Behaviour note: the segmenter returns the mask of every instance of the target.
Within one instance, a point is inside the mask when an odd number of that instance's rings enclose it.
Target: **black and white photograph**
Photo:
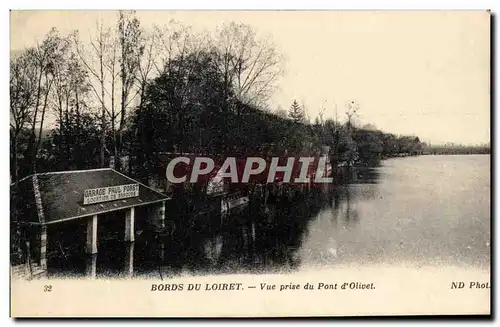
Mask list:
[[[490,315],[491,226],[490,65],[490,11],[281,11],[11,10],[10,15],[10,284],[13,317],[52,316],[242,317],[473,314]]]

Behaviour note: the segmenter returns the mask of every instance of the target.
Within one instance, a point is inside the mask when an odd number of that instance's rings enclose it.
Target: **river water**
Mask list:
[[[347,264],[359,265],[370,264],[402,264],[412,266],[435,265],[471,266],[488,269],[490,262],[490,156],[426,156],[390,159],[383,162],[381,167],[375,169],[369,178],[361,179],[345,187],[342,193],[343,201],[336,207],[325,208],[309,223],[307,235],[299,253],[304,266]]]
[[[298,194],[293,198],[271,202],[266,206],[249,206],[227,216],[203,215],[193,219],[180,218],[168,242],[154,239],[147,232],[137,236],[134,245],[117,242],[99,243],[99,254],[91,258],[80,256],[64,259],[64,264],[57,260],[49,261],[49,275],[72,275],[93,274],[99,277],[119,275],[151,277],[191,274],[272,273],[347,266],[362,267],[369,265],[402,265],[410,267],[435,266],[457,266],[488,270],[490,265],[490,155],[470,155],[466,156],[426,156],[399,158],[384,160],[380,167],[360,169],[347,184],[314,191],[313,197]]]

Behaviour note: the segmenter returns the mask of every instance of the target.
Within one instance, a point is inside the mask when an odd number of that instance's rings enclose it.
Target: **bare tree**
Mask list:
[[[63,58],[59,64],[54,66],[53,75],[54,73],[54,81],[53,104],[55,108],[55,112],[59,126],[60,132],[60,139],[58,143],[58,150],[60,154],[59,159],[59,165],[62,165],[67,159],[61,154],[65,153],[63,150],[64,142],[63,140],[67,137],[65,129],[65,122],[67,120],[72,92],[71,78],[69,66],[70,65],[69,58]]]
[[[110,108],[108,111],[110,119],[110,125],[112,136],[113,152],[113,156],[117,158],[119,157],[118,150],[118,143],[116,126],[116,122],[120,115],[121,110],[116,110],[116,98],[119,86],[117,85],[119,80],[120,71],[118,54],[119,48],[118,37],[113,33],[110,37],[108,45],[108,51],[105,57],[105,61],[104,65],[109,74],[109,85],[110,91],[107,93],[110,98]]]
[[[54,91],[52,94],[52,103],[59,127],[58,149],[59,153],[58,159],[60,168],[66,167],[70,160],[70,149],[78,135],[71,135],[79,131],[80,117],[82,113],[82,108],[86,108],[85,102],[89,88],[88,73],[75,52],[70,51],[66,51],[61,57],[59,64],[54,66]],[[70,123],[70,113],[74,111],[76,118],[76,129],[69,133],[66,125]]]
[[[349,130],[352,126],[353,126],[355,117],[359,114],[358,113],[360,107],[358,103],[356,101],[352,100],[346,103],[346,111],[345,113],[347,117],[347,122]]]
[[[107,151],[106,144],[106,135],[108,130],[107,123],[107,115],[112,116],[106,106],[106,94],[110,94],[107,88],[108,71],[106,68],[108,52],[112,44],[111,30],[104,28],[102,20],[97,23],[97,33],[94,35],[90,35],[90,51],[87,51],[80,41],[76,32],[74,39],[78,56],[88,71],[91,78],[90,87],[95,98],[99,104],[101,109],[100,115],[101,119],[101,139],[100,160],[101,166],[105,166],[105,155]]]
[[[144,90],[151,67],[147,68],[147,75],[141,68],[142,55],[145,50],[143,31],[140,27],[140,23],[133,12],[120,11],[118,15],[118,22],[115,29],[105,28],[102,20],[97,22],[97,28],[95,33],[90,35],[90,47],[86,47],[80,42],[77,32],[75,37],[76,52],[90,76],[90,86],[91,93],[96,101],[100,106],[101,128],[101,142],[100,159],[101,165],[105,166],[105,156],[109,151],[106,146],[107,135],[111,135],[113,156],[119,159],[122,153],[123,134],[127,115],[127,109],[139,93],[137,87],[138,75],[142,73],[142,82]],[[152,53],[150,59],[154,57]],[[115,161],[120,164],[120,160]]]
[[[277,80],[283,72],[282,61],[282,56],[275,45],[267,38],[262,38],[258,37],[255,30],[248,25],[231,22],[222,26],[218,31],[214,45],[217,50],[218,56],[218,66],[227,83],[228,87],[234,87],[239,100],[245,103],[251,104],[262,105],[270,98],[277,87]]]
[[[18,180],[18,172],[19,168],[18,162],[20,153],[19,148],[19,141],[22,131],[31,123],[33,119],[34,106],[36,101],[37,88],[34,63],[32,59],[26,52],[17,57],[12,59],[10,63],[10,124],[12,148],[11,153],[12,158],[11,177],[14,183]]]
[[[311,120],[311,118],[309,114],[309,111],[304,100],[305,99],[302,99],[301,104],[301,106],[304,116],[303,122],[306,124],[310,124]]]
[[[324,115],[324,114],[326,110],[326,106],[327,100],[324,100],[324,103],[320,109],[318,115],[318,119],[319,125],[323,126],[325,122]]]
[[[58,31],[53,28],[47,35],[40,45],[40,42],[33,48],[27,49],[26,54],[33,63],[33,68],[35,72],[36,88],[36,92],[33,116],[31,122],[31,129],[27,152],[31,163],[31,171],[36,172],[36,164],[38,151],[41,143],[43,129],[46,112],[49,102],[49,96],[52,90],[56,68],[62,64],[64,56],[69,46],[69,39],[60,37]],[[38,136],[36,133],[37,122],[38,124]]]
[[[167,24],[159,26],[155,25],[153,28],[153,36],[156,43],[157,53],[157,59],[152,62],[154,66],[157,74],[164,74],[171,68],[170,64],[174,58],[179,57],[186,56],[189,51],[196,49],[197,39],[192,32],[191,28],[180,23],[174,20],[170,20]]]
[[[157,51],[161,55],[159,59],[158,72],[162,75],[176,81],[175,86],[172,90],[175,94],[170,98],[175,99],[175,103],[171,103],[174,114],[177,118],[178,128],[182,136],[184,132],[184,119],[189,110],[185,110],[189,107],[201,108],[203,104],[192,100],[198,97],[192,93],[196,91],[192,86],[192,79],[200,75],[199,67],[193,63],[205,60],[210,54],[210,43],[209,37],[205,34],[197,34],[192,32],[190,28],[171,20],[168,26],[156,27],[155,32],[160,46]],[[183,152],[183,144],[179,144],[180,151]]]
[[[131,98],[129,98],[136,83],[140,67],[141,59],[144,52],[144,46],[142,36],[143,31],[140,27],[140,22],[133,11],[130,12],[120,11],[118,23],[118,36],[120,48],[120,68],[121,90],[120,122],[119,129],[118,156],[121,156],[123,137],[123,133],[125,125],[126,115],[127,108],[137,93]]]
[[[138,91],[139,99],[139,103],[138,107],[140,111],[142,108],[143,100],[147,84],[149,80],[154,74],[154,69],[157,65],[158,49],[156,45],[157,38],[155,33],[148,33],[145,31],[143,31],[142,36],[142,41],[141,41],[144,45],[144,49],[143,53],[139,56],[138,61],[139,62],[136,79],[136,86]]]

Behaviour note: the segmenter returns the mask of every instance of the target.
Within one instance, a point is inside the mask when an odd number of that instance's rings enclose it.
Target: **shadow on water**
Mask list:
[[[445,264],[485,267],[490,263],[489,199],[483,195],[489,192],[489,176],[483,174],[484,169],[480,166],[475,170],[468,169],[471,158],[437,158],[449,166],[453,164],[464,173],[449,176],[448,168],[435,164],[436,158],[424,157],[416,168],[412,162],[396,160],[384,163],[382,168],[357,168],[327,187],[313,188],[309,191],[293,188],[283,191],[284,196],[269,196],[267,200],[251,193],[249,203],[244,207],[233,208],[229,214],[220,214],[220,199],[206,198],[197,200],[184,196],[176,196],[167,206],[166,229],[161,233],[144,223],[149,213],[137,209],[135,242],[131,244],[123,241],[124,231],[123,212],[98,218],[98,254],[91,257],[85,254],[86,227],[84,222],[58,225],[58,230],[48,230],[48,241],[61,240],[47,246],[49,276],[135,277],[162,278],[183,275],[250,273],[281,273],[300,269],[386,263],[402,263],[414,266]],[[442,182],[442,178],[447,178],[437,191],[434,186],[435,181]],[[70,238],[65,244],[64,235]]]
[[[281,196],[270,197],[265,205],[262,198],[251,198],[250,204],[233,210],[228,214],[218,213],[217,206],[206,200],[197,202],[181,197],[174,198],[167,208],[167,234],[160,235],[145,224],[137,226],[135,243],[122,242],[123,220],[113,216],[106,217],[99,221],[99,253],[92,256],[84,254],[84,240],[79,240],[80,244],[73,247],[79,250],[69,251],[63,255],[62,246],[52,246],[57,249],[49,259],[49,276],[117,277],[144,276],[165,278],[181,274],[203,275],[207,274],[260,273],[284,272],[298,269],[302,264],[299,251],[308,233],[310,222],[317,219],[322,211],[330,209],[333,213],[332,219],[342,216],[344,220],[355,223],[359,220],[359,215],[350,204],[353,197],[374,197],[373,191],[352,188],[347,184],[375,184],[379,178],[377,169],[363,168],[355,171],[340,185],[326,185],[306,191],[291,188]],[[140,212],[136,217],[136,221],[141,221]]]

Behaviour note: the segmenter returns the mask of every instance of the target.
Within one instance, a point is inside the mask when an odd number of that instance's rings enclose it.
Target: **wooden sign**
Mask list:
[[[85,205],[98,203],[112,201],[122,199],[130,198],[139,196],[139,184],[130,184],[126,185],[112,186],[102,188],[88,189],[84,191],[84,197],[83,204]]]

